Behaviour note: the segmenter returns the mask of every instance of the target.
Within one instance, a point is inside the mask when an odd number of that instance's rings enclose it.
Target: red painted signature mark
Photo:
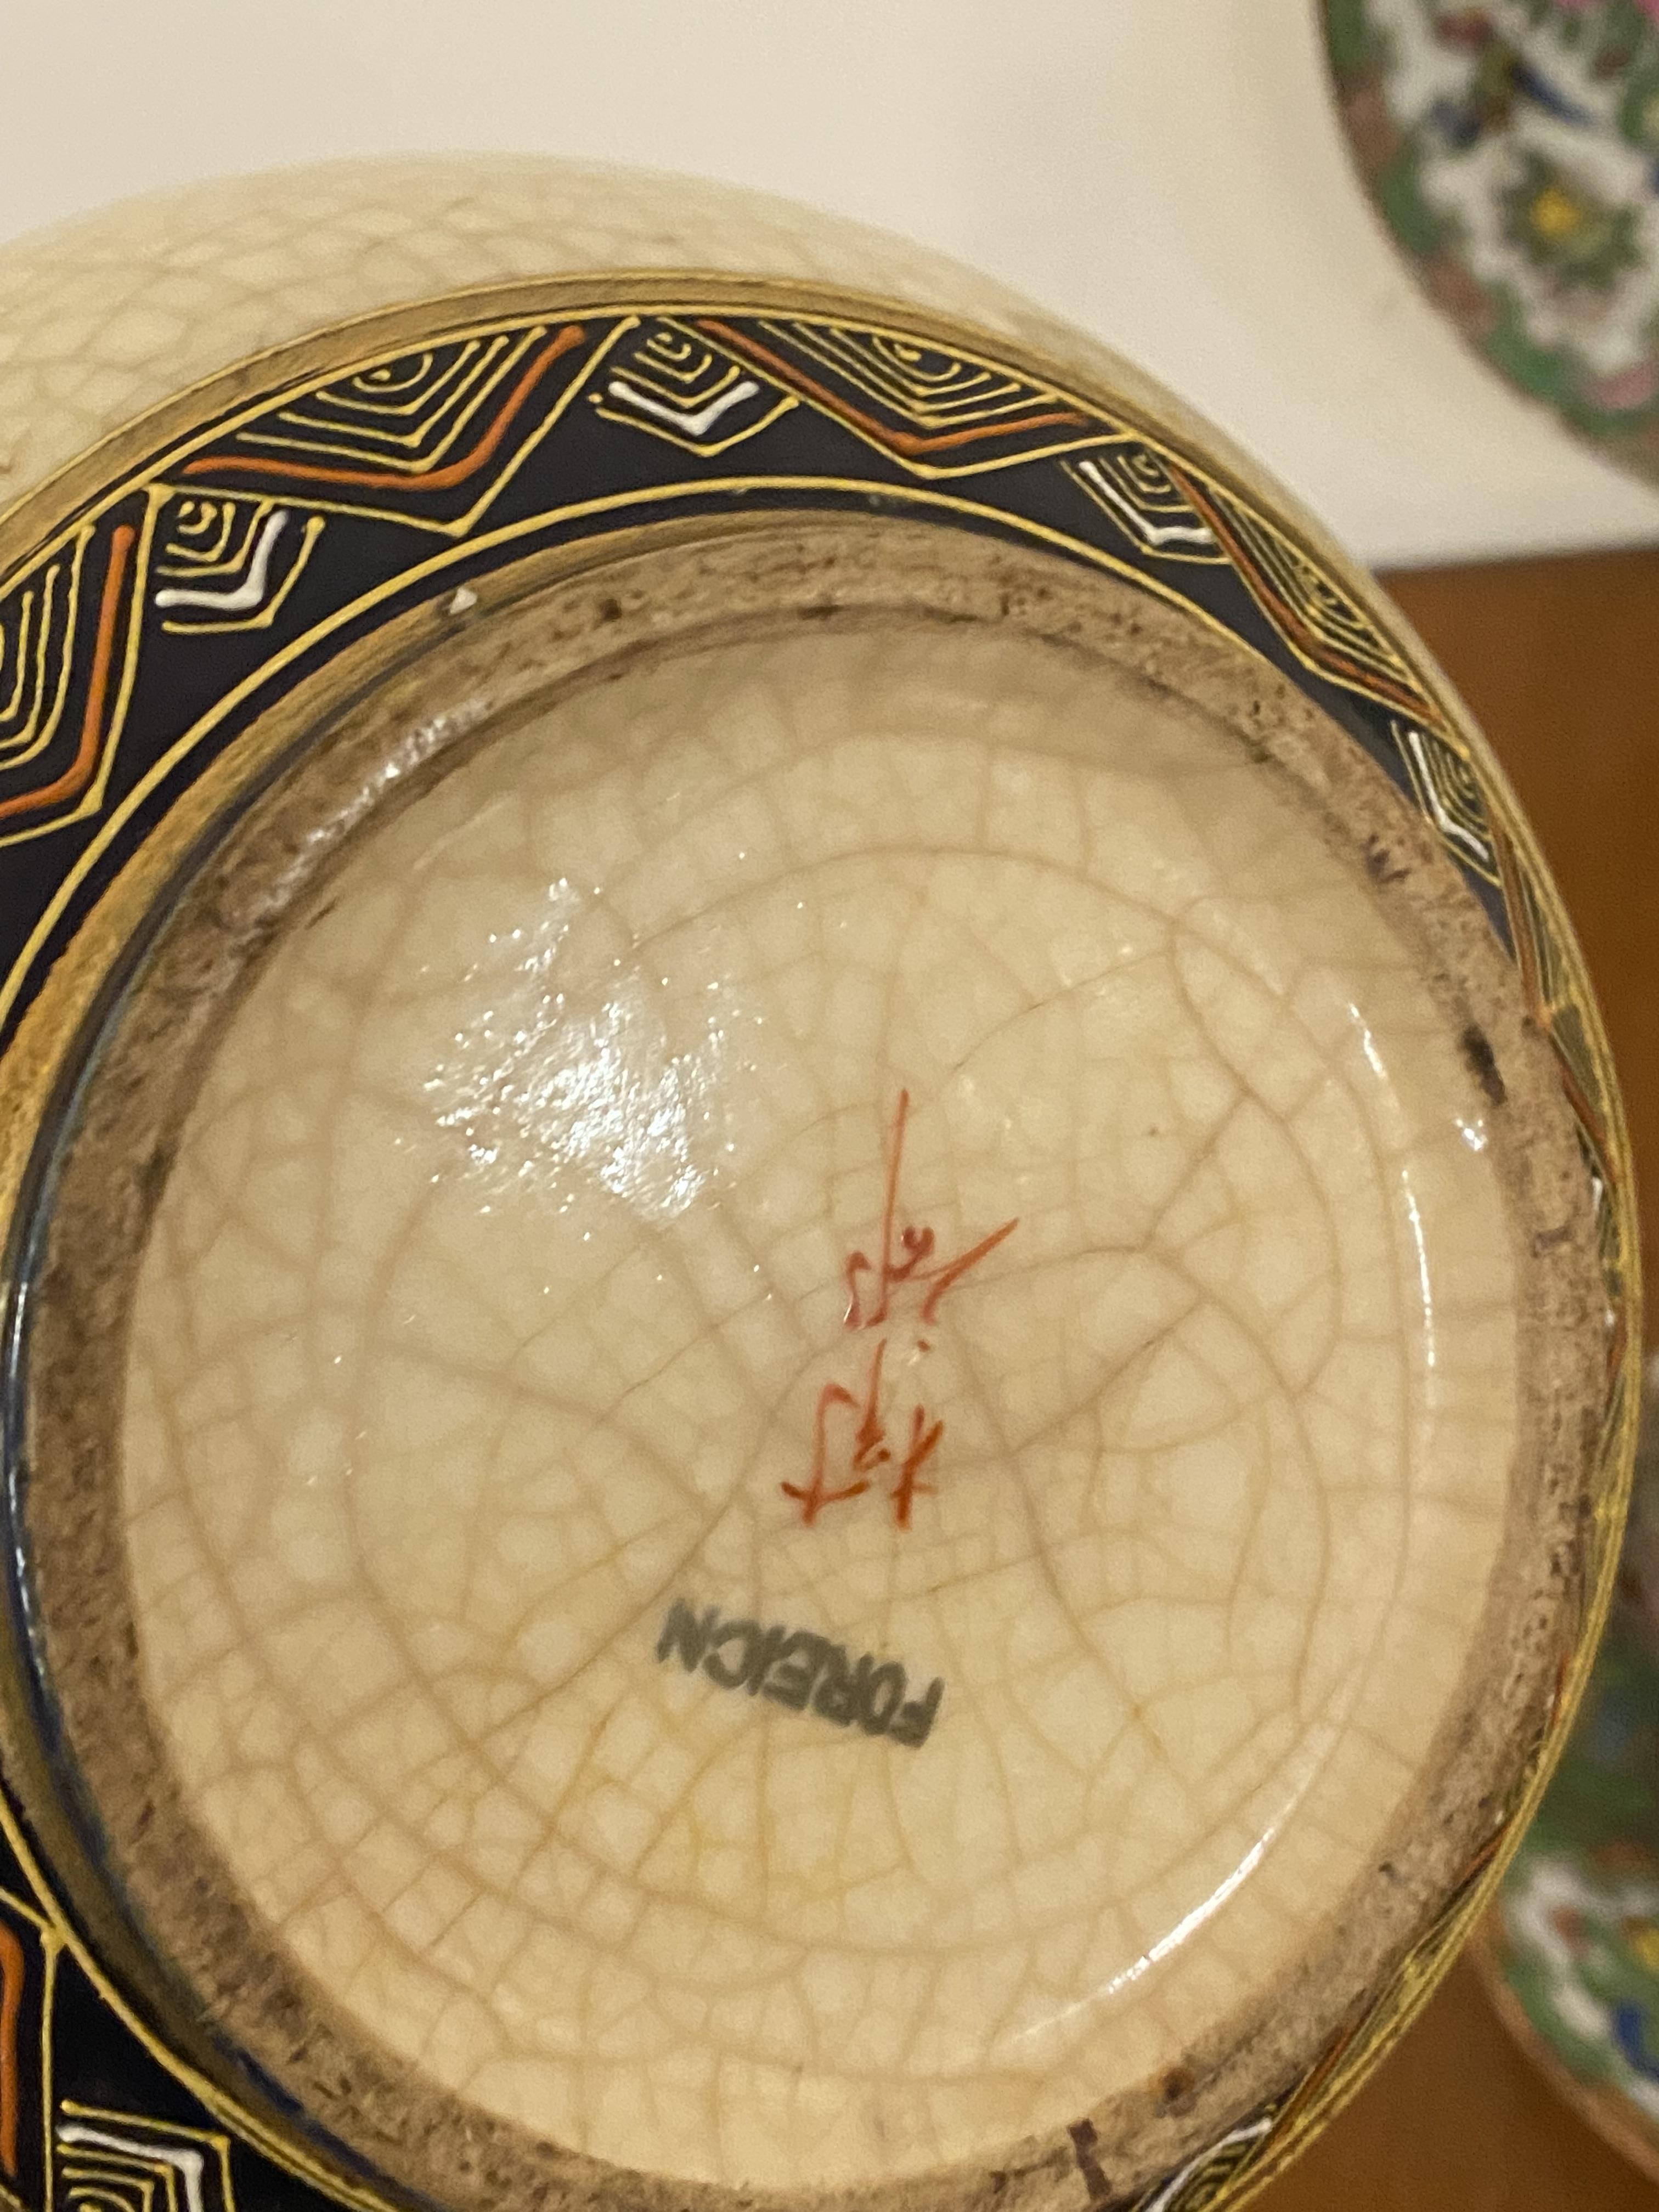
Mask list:
[[[915,1495],[933,1493],[934,1485],[919,1480],[945,1434],[944,1417],[931,1419],[922,1403],[911,1407],[908,1444],[896,1462],[884,1404],[884,1368],[890,1336],[882,1335],[873,1346],[860,1390],[833,1382],[822,1385],[815,1410],[811,1466],[806,1484],[781,1483],[783,1493],[799,1505],[803,1523],[811,1527],[823,1509],[869,1492],[877,1468],[894,1466],[896,1478],[890,1492],[896,1527],[909,1528]],[[901,1221],[900,1185],[910,1102],[908,1091],[901,1091],[887,1146],[878,1255],[873,1261],[861,1249],[849,1253],[842,1271],[848,1299],[843,1325],[854,1332],[891,1328],[900,1303],[894,1295],[907,1286],[927,1290],[915,1315],[918,1328],[933,1324],[945,1296],[1015,1230],[1016,1217],[951,1259],[936,1259],[937,1242],[933,1228]],[[932,1345],[919,1335],[915,1351],[925,1357]],[[847,1415],[857,1418],[848,1433]]]
[[[909,1107],[908,1091],[901,1091],[888,1147],[879,1258],[874,1262],[860,1249],[850,1253],[843,1271],[849,1299],[844,1322],[849,1329],[876,1328],[888,1322],[893,1288],[905,1283],[922,1283],[931,1286],[919,1314],[922,1324],[932,1323],[945,1295],[1018,1226],[1018,1218],[1011,1219],[952,1261],[929,1266],[936,1248],[932,1228],[896,1224],[904,1141]],[[860,1279],[873,1276],[873,1298],[866,1308]]]

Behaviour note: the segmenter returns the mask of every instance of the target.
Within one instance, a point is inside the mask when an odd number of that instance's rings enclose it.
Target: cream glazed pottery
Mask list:
[[[998,288],[885,236],[713,186],[526,161],[439,160],[245,178],[133,205],[0,251],[0,988],[6,1275],[0,2180],[28,2209],[350,2205],[1185,2209],[1234,2201],[1277,2171],[1409,2020],[1489,1895],[1555,1756],[1605,1607],[1628,1476],[1638,1324],[1628,1159],[1601,1028],[1570,930],[1501,773],[1399,616],[1256,470],[1125,364]]]

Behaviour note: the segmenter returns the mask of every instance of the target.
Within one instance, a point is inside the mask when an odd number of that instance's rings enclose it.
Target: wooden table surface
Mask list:
[[[1370,2082],[1289,2172],[1254,2201],[1260,2212],[1656,2212],[1659,2189],[1609,2148],[1558,2100],[1512,2044],[1486,2002],[1472,1967],[1461,1960],[1419,2020]]]
[[[1393,575],[1388,586],[1469,702],[1505,764],[1541,841],[1581,935],[1607,1019],[1635,1141],[1647,1249],[1659,1224],[1659,550]],[[1293,2168],[1255,2200],[1262,2212],[1656,2212],[1659,2190],[1601,2142],[1546,2086],[1497,2023],[1469,1965],[1461,1963],[1371,2083]]]

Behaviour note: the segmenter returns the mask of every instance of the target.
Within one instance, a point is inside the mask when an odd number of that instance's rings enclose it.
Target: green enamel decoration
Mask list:
[[[1659,481],[1659,9],[1651,0],[1496,0],[1455,7],[1448,0],[1322,0],[1326,43],[1337,97],[1356,164],[1379,213],[1433,300],[1501,374],[1626,467]]]

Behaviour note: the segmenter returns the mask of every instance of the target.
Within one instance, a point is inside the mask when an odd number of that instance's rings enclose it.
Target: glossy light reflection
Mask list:
[[[711,1017],[696,1048],[676,1052],[653,988],[617,956],[613,987],[595,1011],[575,1012],[558,985],[561,951],[584,902],[563,878],[549,887],[547,910],[532,927],[507,932],[512,957],[482,964],[491,1002],[454,1035],[453,1045],[423,1085],[439,1127],[460,1136],[471,1171],[498,1197],[515,1187],[565,1204],[578,1170],[651,1220],[670,1220],[691,1205],[708,1178],[693,1157],[693,1139],[720,1065],[722,1035]]]

